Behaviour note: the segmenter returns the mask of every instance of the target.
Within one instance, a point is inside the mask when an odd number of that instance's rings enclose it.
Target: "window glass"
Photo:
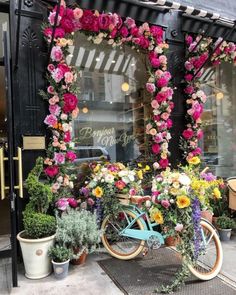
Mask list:
[[[78,33],[76,37],[75,46],[71,46],[68,61],[71,65],[78,67],[80,74],[78,81],[81,93],[79,95],[79,107],[80,111],[77,119],[73,121],[73,134],[75,142],[80,146],[88,146],[92,153],[92,157],[96,157],[105,154],[113,161],[129,162],[144,154],[147,149],[145,142],[145,122],[150,116],[150,95],[145,91],[145,86],[148,76],[146,64],[147,62],[147,57],[145,52],[138,52],[127,46],[122,46],[122,48],[115,48],[109,45],[105,41],[98,45],[88,41],[85,35]]]
[[[201,143],[201,146],[203,150],[203,158],[207,166],[209,166],[215,171],[216,175],[223,177],[236,176],[236,98],[236,87],[235,83],[236,79],[236,71],[234,66],[229,63],[222,63],[221,65],[215,68],[208,68],[201,78],[202,88],[207,95],[207,101],[204,108],[204,112],[202,117],[203,123],[204,137]]]

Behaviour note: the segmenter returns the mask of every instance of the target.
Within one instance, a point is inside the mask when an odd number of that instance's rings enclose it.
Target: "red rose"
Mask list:
[[[73,198],[68,198],[67,200],[69,204],[72,208],[76,208],[78,204],[76,200]]]
[[[84,10],[83,15],[80,20],[81,26],[82,24],[82,29],[85,30],[97,32],[99,31],[98,19],[99,18],[95,16],[91,10]]]
[[[66,113],[72,112],[77,106],[78,102],[78,100],[76,96],[74,94],[70,93],[67,93],[63,95],[64,99],[64,104],[63,111]]]
[[[152,146],[152,150],[154,154],[158,154],[160,151],[160,146],[157,144],[153,144]]]
[[[103,30],[108,30],[111,23],[112,23],[109,15],[107,14],[100,14],[98,18],[98,20],[99,28]]]
[[[58,64],[57,68],[58,68],[63,72],[63,76],[66,72],[70,72],[70,68],[65,64]]]
[[[129,33],[128,29],[126,29],[128,28],[124,26],[120,29],[120,33],[122,37],[127,37]]]
[[[192,138],[194,135],[194,134],[193,130],[189,129],[185,129],[187,130],[184,130],[182,134],[184,138],[188,140]]]
[[[64,134],[64,142],[68,143],[69,142],[71,141],[71,135],[70,131],[66,131]]]
[[[161,168],[165,169],[168,165],[169,163],[168,159],[161,159],[159,162],[159,163],[161,167]]]
[[[55,165],[53,166],[48,166],[48,167],[44,169],[45,174],[50,177],[52,177],[56,176],[59,172],[59,167]]]
[[[60,24],[63,29],[64,29],[66,33],[72,33],[74,30],[74,24],[72,20],[73,19],[71,19],[67,17],[63,17],[61,20]]]

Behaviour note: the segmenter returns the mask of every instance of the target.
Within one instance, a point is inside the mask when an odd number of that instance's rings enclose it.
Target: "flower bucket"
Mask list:
[[[59,263],[52,260],[53,267],[54,273],[56,279],[61,280],[65,278],[68,274],[69,265],[70,259],[67,260],[67,261]]]
[[[212,212],[208,210],[203,210],[205,211],[201,211],[201,217],[207,220],[211,223],[212,223],[213,213]]]
[[[129,205],[130,203],[130,196],[127,194],[116,194],[116,196],[119,200],[122,205]]]
[[[165,241],[165,245],[168,246],[177,246],[177,245],[180,241],[181,240],[177,237],[170,236],[166,237]]]
[[[221,242],[222,241],[229,241],[230,239],[232,230],[230,229],[219,229],[219,234]]]

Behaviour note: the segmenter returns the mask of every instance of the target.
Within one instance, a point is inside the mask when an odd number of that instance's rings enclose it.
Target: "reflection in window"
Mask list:
[[[71,54],[69,58],[69,63],[78,67],[80,71],[79,85],[81,92],[79,98],[79,105],[80,113],[77,119],[73,123],[73,131],[75,140],[79,146],[85,146],[97,148],[101,148],[105,149],[112,161],[117,161],[128,162],[137,158],[147,152],[147,145],[145,141],[145,122],[150,116],[150,97],[145,88],[145,84],[148,78],[146,66],[147,58],[145,53],[139,53],[124,45],[122,49],[113,47],[104,42],[99,45],[94,44],[87,40],[83,34],[78,33],[76,37],[75,46],[71,47]],[[94,149],[91,158],[99,156]]]
[[[204,112],[202,117],[203,123],[204,137],[202,143],[201,143],[203,151],[203,158],[207,166],[211,166],[215,171],[218,176],[227,177],[236,175],[236,118],[235,114],[236,108],[236,88],[235,84],[236,72],[235,67],[229,63],[223,63],[216,68],[207,68],[202,78],[202,88],[207,95],[207,101],[204,108]]]

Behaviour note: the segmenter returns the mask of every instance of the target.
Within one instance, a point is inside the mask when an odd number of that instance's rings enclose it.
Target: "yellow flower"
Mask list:
[[[180,191],[176,188],[172,187],[169,192],[170,192],[170,194],[174,195],[174,196],[178,194],[179,192]]]
[[[146,165],[144,169],[145,171],[149,171],[150,170],[150,166],[148,165]]]
[[[95,173],[99,171],[100,167],[100,165],[98,163],[95,168],[93,170]]]
[[[193,157],[189,159],[188,158],[188,163],[194,165],[198,165],[200,162],[200,158],[198,157]]]
[[[174,183],[172,184],[175,189],[178,189],[180,186],[179,182],[175,181],[176,182],[172,182]]]
[[[143,174],[142,170],[139,170],[137,173],[137,175],[139,179],[143,179]]]
[[[215,187],[213,191],[213,195],[216,199],[220,199],[221,198],[221,194],[220,190],[216,187],[216,189]]]
[[[176,202],[179,209],[180,207],[180,209],[188,207],[190,204],[190,198],[185,195],[179,195],[181,196],[177,196],[177,202]]]
[[[142,164],[140,163],[138,163],[138,167],[142,168]]]
[[[164,222],[163,216],[160,210],[156,209],[158,210],[153,210],[151,213],[151,219],[153,220],[158,224],[163,224]]]
[[[94,189],[93,189],[92,193],[95,197],[100,198],[102,197],[103,193],[103,189],[100,187],[98,186]]]

